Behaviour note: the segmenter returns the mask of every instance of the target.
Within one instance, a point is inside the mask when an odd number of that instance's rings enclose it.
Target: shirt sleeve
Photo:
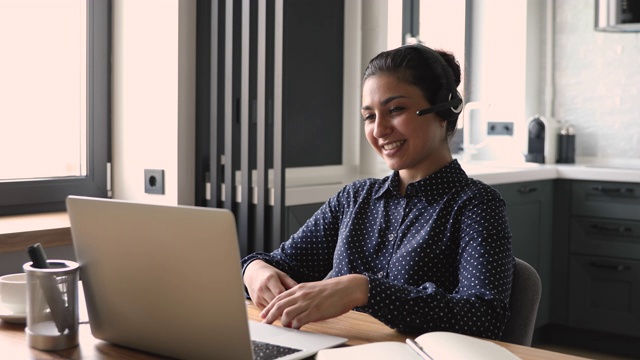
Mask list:
[[[448,331],[494,339],[500,339],[509,312],[508,303],[510,294],[514,263],[511,247],[511,234],[509,230],[504,201],[495,190],[491,189],[487,196],[470,200],[464,205],[457,221],[460,225],[449,228],[459,228],[459,232],[451,231],[450,236],[459,238],[459,249],[453,271],[458,271],[458,285],[453,293],[444,291],[433,282],[427,282],[418,287],[395,283],[372,274],[366,274],[369,280],[369,296],[367,305],[357,309],[370,314],[387,325],[400,331],[419,334],[431,331]]]
[[[333,257],[338,237],[342,215],[342,201],[348,192],[348,186],[326,202],[302,227],[277,249],[271,253],[259,252],[249,255],[241,260],[243,274],[248,264],[255,260],[261,260],[273,266],[286,273],[298,283],[323,280],[333,268]]]

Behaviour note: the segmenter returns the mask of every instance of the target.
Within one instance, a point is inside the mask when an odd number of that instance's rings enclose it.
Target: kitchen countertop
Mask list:
[[[491,163],[473,162],[471,163],[461,163],[462,168],[467,172],[468,176],[485,182],[490,185],[528,181],[561,179],[572,180],[589,180],[596,181],[629,182],[635,183],[640,182],[640,168],[631,167],[620,167],[602,164],[539,164],[527,163],[520,165],[512,165],[502,166],[498,163]]]
[[[459,162],[469,177],[480,180],[490,185],[558,179],[640,183],[640,161],[633,160],[605,161],[585,158],[579,159],[577,164],[548,164],[524,163],[503,163],[495,161],[481,161]],[[322,203],[339,191],[344,186],[354,180],[367,176],[361,175],[343,176],[341,180],[305,185],[288,186],[285,197],[287,206],[318,203]],[[389,172],[372,175],[379,178],[386,176]]]
[[[604,181],[619,182],[640,183],[640,168],[628,167],[630,168],[601,166],[595,165],[572,165],[558,164],[553,166],[555,166],[557,174],[557,179],[583,180]]]

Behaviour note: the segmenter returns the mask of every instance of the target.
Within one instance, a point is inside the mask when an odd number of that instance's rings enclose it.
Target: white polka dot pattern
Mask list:
[[[398,193],[398,172],[382,179],[359,180],[345,187],[320,208],[299,231],[272,253],[255,253],[242,260],[243,268],[254,259],[261,259],[285,272],[298,282],[319,281],[333,269],[333,277],[356,273],[366,275],[370,281],[368,305],[355,309],[370,314],[389,326],[403,332],[418,333],[433,331],[449,331],[499,340],[506,321],[514,261],[511,249],[511,237],[503,200],[495,189],[479,181],[469,178],[455,160],[427,178],[408,185],[405,197]]]

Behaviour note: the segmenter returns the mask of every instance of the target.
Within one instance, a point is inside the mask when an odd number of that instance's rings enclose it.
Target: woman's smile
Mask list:
[[[396,149],[403,145],[406,141],[407,140],[400,140],[402,141],[397,141],[389,143],[384,144],[381,146],[383,149],[388,151]]]

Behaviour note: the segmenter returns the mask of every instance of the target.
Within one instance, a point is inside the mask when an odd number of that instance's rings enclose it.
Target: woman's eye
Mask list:
[[[392,114],[397,113],[402,111],[405,109],[402,107],[394,107],[389,110],[389,112]]]
[[[370,121],[375,120],[375,115],[373,114],[364,114],[363,116],[363,120],[366,121]]]

